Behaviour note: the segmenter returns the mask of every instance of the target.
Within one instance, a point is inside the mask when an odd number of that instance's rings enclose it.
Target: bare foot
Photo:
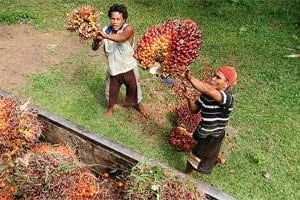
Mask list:
[[[106,112],[105,115],[106,118],[111,118],[113,114],[113,108],[112,107],[108,107]]]

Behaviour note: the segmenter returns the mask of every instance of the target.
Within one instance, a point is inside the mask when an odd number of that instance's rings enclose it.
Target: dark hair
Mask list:
[[[122,13],[122,15],[125,20],[126,21],[128,17],[127,7],[123,4],[113,4],[110,8],[108,12],[108,16],[110,19],[112,12],[117,12]]]

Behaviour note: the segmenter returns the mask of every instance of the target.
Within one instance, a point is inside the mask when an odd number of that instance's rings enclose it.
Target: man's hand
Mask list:
[[[192,77],[190,73],[189,74],[189,70],[188,69],[185,73],[185,78],[190,82]]]
[[[182,85],[183,85],[182,89],[182,93],[184,98],[189,101],[190,100],[192,99],[189,97],[188,92],[187,86],[184,81],[182,81]]]
[[[97,31],[93,39],[94,41],[98,41],[99,42],[103,40],[104,38],[102,34],[103,34],[102,31]]]
[[[99,48],[101,44],[99,43],[102,43],[103,39],[102,35],[98,32],[96,32],[95,36],[93,38],[92,49],[95,50],[99,49]]]

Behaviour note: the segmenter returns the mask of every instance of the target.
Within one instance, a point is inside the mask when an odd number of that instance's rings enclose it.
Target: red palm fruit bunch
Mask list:
[[[35,110],[27,108],[27,103],[22,105],[14,99],[7,97],[1,97],[0,100],[0,162],[8,162],[19,154],[27,148],[32,147],[37,141],[42,132],[42,127],[41,123],[37,120],[37,113]]]
[[[204,192],[202,191],[189,181],[182,181],[182,179],[174,178],[173,179],[164,181],[162,186],[161,189],[161,199],[184,200],[206,200]]]
[[[193,20],[187,19],[176,19],[172,20],[169,20],[162,24],[149,29],[142,37],[138,43],[137,48],[135,51],[135,58],[139,61],[142,68],[146,69],[150,68],[158,62],[162,68],[160,76],[165,76],[175,77],[184,73],[187,69],[190,64],[195,61],[199,54],[198,52],[202,42],[201,33],[197,25]]]
[[[102,173],[99,177],[98,179],[99,185],[99,192],[96,198],[94,199],[100,199],[119,200],[128,200],[127,195],[128,184],[127,183],[127,176],[126,172],[122,172],[118,170],[115,173],[107,172]]]
[[[197,127],[201,119],[201,118],[200,114],[193,114],[191,113],[187,104],[183,104],[175,108],[176,118],[176,122],[177,126],[171,130],[169,137],[169,143],[173,146],[179,151],[189,151],[194,147],[196,143],[192,136],[193,133]]]
[[[201,120],[201,116],[200,113],[193,114],[189,109],[189,108],[187,104],[181,104],[183,105],[179,105],[176,109],[175,107],[176,118],[177,117],[176,121],[177,125],[182,127],[186,129],[189,133],[193,133],[195,131]]]
[[[178,126],[172,129],[169,136],[169,143],[178,151],[184,151],[188,152],[189,151],[194,147],[196,143],[194,139],[192,137],[191,133],[188,132],[185,128]]]
[[[65,193],[65,195],[63,195],[64,199],[80,200],[84,200],[95,199],[99,191],[98,190],[99,185],[98,187],[97,179],[93,174],[88,168],[80,168],[78,169],[64,174],[56,180],[55,179],[56,184],[56,188],[59,188],[59,185],[69,185],[63,190]],[[56,191],[58,190],[53,190]]]
[[[180,77],[172,86],[173,95],[178,99],[181,101],[185,101],[187,97],[193,101],[194,101],[199,98],[199,97],[201,93],[194,88],[191,83],[184,78],[182,77]],[[205,82],[209,83],[214,75],[216,71],[214,68],[207,66],[202,68],[201,69],[200,75],[199,79]]]
[[[193,87],[189,81],[185,80],[175,82],[172,86],[172,90],[175,97],[181,101],[186,101],[186,97],[191,98],[189,99],[195,100],[199,97],[200,93]]]
[[[217,70],[210,66],[206,66],[202,68],[201,69],[201,74],[200,72],[201,77],[199,77],[202,81],[207,82],[211,81],[212,77],[215,75],[216,71]]]
[[[71,32],[78,32],[81,41],[85,41],[89,39],[93,38],[100,29],[99,20],[99,18],[102,13],[97,10],[98,9],[91,7],[93,6],[85,5],[79,7],[69,14],[69,17],[66,22],[65,27],[65,28]]]
[[[77,156],[76,156],[74,151],[70,147],[63,145],[51,145],[47,143],[40,143],[32,148],[31,151],[35,153],[35,154],[39,154],[48,153],[53,154],[64,155],[65,157],[75,161],[77,160]]]
[[[83,165],[77,159],[74,152],[68,147],[60,145],[39,144],[26,154],[19,158],[15,162],[14,171],[12,172],[12,176],[17,189],[16,190],[15,197],[22,199],[75,199],[92,199],[97,194],[98,188],[95,176]]]
[[[10,179],[9,174],[10,176],[11,170],[12,169],[8,166],[1,166],[0,173],[0,200],[13,200],[13,194],[15,191],[15,187]]]

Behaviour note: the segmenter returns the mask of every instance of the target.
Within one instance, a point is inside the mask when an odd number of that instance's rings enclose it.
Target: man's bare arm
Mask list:
[[[190,81],[194,88],[198,90],[199,92],[203,93],[208,96],[209,96],[215,100],[215,101],[220,102],[222,101],[222,96],[220,92],[212,86],[204,82],[199,80],[188,73],[186,74],[186,78]]]
[[[119,33],[111,34],[107,34],[102,31],[100,31],[100,33],[103,38],[111,40],[117,42],[124,42],[130,39],[131,39],[134,34],[134,30],[132,26],[130,25],[128,25],[124,30],[123,32]]]

